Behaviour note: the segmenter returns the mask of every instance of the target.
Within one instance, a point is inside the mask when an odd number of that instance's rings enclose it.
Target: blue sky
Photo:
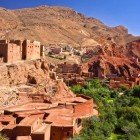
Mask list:
[[[0,7],[4,7],[10,9],[17,9],[21,8],[34,7],[40,5],[47,5],[64,6],[72,8],[79,12],[80,12],[88,16],[97,18],[104,22],[106,24],[110,26],[122,25],[126,26],[129,30],[129,32],[136,35],[140,35],[140,12],[139,8],[140,4],[140,0],[0,0]]]

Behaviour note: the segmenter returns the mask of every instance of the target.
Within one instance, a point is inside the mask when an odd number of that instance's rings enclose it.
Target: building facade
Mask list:
[[[21,60],[26,60],[37,59],[41,59],[39,58],[43,55],[42,50],[43,52],[43,46],[39,43],[41,42],[36,41],[24,40],[9,40],[11,41],[5,40],[0,40],[0,62],[10,63]]]

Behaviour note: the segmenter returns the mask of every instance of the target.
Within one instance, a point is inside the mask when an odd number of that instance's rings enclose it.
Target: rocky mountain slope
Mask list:
[[[0,38],[20,39],[24,39],[27,38],[41,41],[45,45],[49,44],[50,43],[55,44],[59,44],[63,45],[68,44],[73,46],[74,47],[93,47],[98,45],[99,44],[105,44],[110,43],[110,40],[112,40],[120,44],[120,45],[124,45],[127,43],[136,39],[137,38],[132,35],[128,34],[128,30],[124,27],[123,26],[111,27],[106,26],[105,24],[98,20],[94,18],[88,18],[81,14],[76,12],[73,10],[69,8],[60,7],[40,6],[40,7],[25,9],[14,10],[10,10],[2,8],[0,8]]]
[[[100,67],[108,73],[121,73],[121,75],[134,75],[131,73],[139,73],[140,67],[140,47],[139,43],[140,37],[136,37],[128,33],[128,29],[121,25],[116,27],[109,27],[100,21],[94,18],[90,18],[83,15],[69,8],[61,7],[40,6],[40,7],[24,9],[15,10],[11,10],[0,8],[0,39],[26,39],[37,40],[41,42],[46,46],[50,44],[54,44],[63,46],[67,45],[71,45],[73,47],[84,47],[91,48],[95,51],[96,55],[102,55],[100,58],[96,56],[89,60],[89,64],[93,64],[100,61]],[[125,72],[121,72],[123,68]]]

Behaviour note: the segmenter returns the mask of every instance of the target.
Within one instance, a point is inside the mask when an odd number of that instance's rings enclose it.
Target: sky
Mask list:
[[[131,33],[135,35],[139,35],[140,37],[140,12],[139,8],[140,4],[140,0],[0,0],[0,7],[2,7],[10,9],[16,9],[25,8],[34,7],[42,5],[58,6],[62,6],[69,7],[89,17],[93,17],[98,19],[105,23],[106,25],[111,26],[123,25],[129,29],[129,33]]]

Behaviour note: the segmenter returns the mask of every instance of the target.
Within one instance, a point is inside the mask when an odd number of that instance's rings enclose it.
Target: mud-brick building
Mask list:
[[[10,63],[21,60],[25,60],[38,59],[43,55],[43,46],[39,43],[41,42],[36,41],[24,40],[0,40],[0,62]]]
[[[109,84],[110,88],[116,88],[117,89],[121,87],[124,87],[130,89],[128,88],[132,88],[137,85],[140,86],[140,77],[131,77],[127,78],[121,77],[113,77],[115,78],[111,78]]]
[[[76,96],[64,98],[59,99],[59,101],[48,103],[45,98],[45,100],[41,102],[40,100],[36,101],[36,103],[33,97],[31,101],[27,103],[9,107],[4,109],[3,111],[4,113],[0,115],[0,133],[7,135],[7,137],[11,140],[67,140],[71,138],[76,134],[79,134],[83,127],[82,125],[82,121],[84,118],[88,118],[92,116],[98,116],[98,112],[96,103],[89,97],[82,95],[78,95],[80,96]]]
[[[5,40],[0,40],[0,62],[12,62],[17,61],[22,59],[21,54],[22,56],[22,41],[18,40],[9,40],[11,41]]]
[[[25,60],[36,59],[40,58],[41,54],[41,49],[42,51],[40,42],[36,41],[24,40],[22,46],[22,58]]]

